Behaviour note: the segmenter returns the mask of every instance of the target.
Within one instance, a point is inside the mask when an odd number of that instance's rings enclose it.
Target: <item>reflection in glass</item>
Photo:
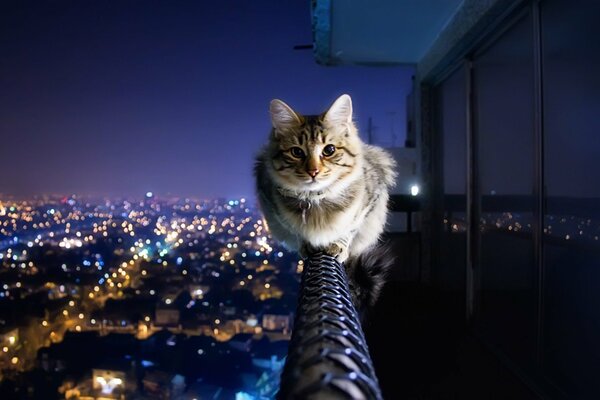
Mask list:
[[[550,0],[541,2],[543,34],[544,99],[545,183],[546,188],[544,226],[544,323],[543,360],[545,375],[572,398],[600,398],[600,382],[597,377],[600,366],[600,289],[600,169],[599,165],[600,145],[600,104],[597,97],[600,92],[600,43],[596,38],[600,35],[599,17],[600,2],[584,1],[586,7],[573,7],[572,3],[564,0]]]
[[[535,358],[536,311],[534,251],[532,232],[533,218],[534,159],[533,110],[533,47],[531,15],[527,15],[521,19],[482,54],[474,58],[474,72],[475,118],[474,127],[478,143],[478,166],[480,194],[479,198],[481,211],[479,228],[480,234],[480,314],[478,320],[479,327],[490,342],[519,364],[531,366]]]

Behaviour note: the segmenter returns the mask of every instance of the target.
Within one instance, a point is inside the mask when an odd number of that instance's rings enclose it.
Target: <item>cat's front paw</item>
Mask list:
[[[341,263],[345,262],[348,258],[349,254],[347,246],[334,242],[325,247],[324,252],[326,254],[336,258],[337,261]]]

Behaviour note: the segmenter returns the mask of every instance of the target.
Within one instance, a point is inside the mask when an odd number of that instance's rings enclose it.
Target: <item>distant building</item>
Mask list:
[[[171,374],[163,371],[155,370],[146,372],[146,373],[142,381],[143,389],[144,394],[153,399],[172,399],[181,395],[185,389],[185,379],[182,375],[176,374]]]
[[[126,374],[122,371],[102,369],[94,369],[92,372],[92,385],[95,390],[99,390],[102,395],[109,395],[116,391],[114,389],[120,389],[124,388],[126,380]]]
[[[263,314],[262,325],[263,329],[273,331],[280,331],[284,333],[290,332],[292,323],[292,316],[289,314],[282,314],[284,315],[276,314]]]
[[[234,336],[230,339],[228,343],[232,348],[245,352],[249,352],[252,346],[253,335],[248,333],[241,333]]]
[[[158,308],[155,313],[155,320],[154,325],[162,327],[174,327],[179,325],[180,318],[180,314],[179,310],[171,308]]]
[[[129,379],[125,371],[117,369],[93,369],[91,376],[76,384],[70,381],[65,382],[59,391],[64,393],[65,399],[72,400],[124,400],[131,397],[134,392],[135,394],[136,386],[133,379]]]

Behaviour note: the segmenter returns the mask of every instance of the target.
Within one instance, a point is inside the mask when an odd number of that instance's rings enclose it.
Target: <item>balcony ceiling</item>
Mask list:
[[[315,55],[318,63],[329,65],[348,64],[373,64],[377,65],[394,64],[414,64],[418,62],[460,5],[463,0],[380,0],[369,2],[362,0],[316,0],[313,4],[313,31],[315,42]]]

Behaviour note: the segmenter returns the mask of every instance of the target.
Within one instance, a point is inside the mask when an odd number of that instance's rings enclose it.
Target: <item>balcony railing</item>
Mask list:
[[[303,273],[295,322],[285,366],[282,375],[278,399],[381,399],[381,393],[356,309],[353,305],[344,267],[332,257],[320,254],[313,256],[306,261]]]
[[[398,213],[406,213],[406,232],[412,233],[413,229],[413,213],[421,211],[421,198],[417,196],[405,195],[398,194],[396,195],[391,195],[388,208],[391,212]]]

